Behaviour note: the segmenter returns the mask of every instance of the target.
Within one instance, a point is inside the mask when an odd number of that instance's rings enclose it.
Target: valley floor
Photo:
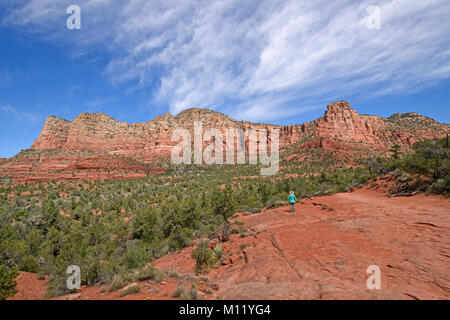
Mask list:
[[[118,292],[110,292],[98,286],[81,289],[80,294],[70,298],[93,299],[172,299],[172,294],[177,286],[189,287],[194,283],[203,299],[430,299],[450,299],[450,200],[437,196],[417,195],[413,197],[387,198],[384,193],[366,187],[357,191],[309,199],[297,204],[295,213],[291,213],[289,207],[282,207],[251,215],[238,214],[235,219],[245,223],[242,227],[248,229],[245,238],[236,233],[224,244],[224,260],[201,279],[194,276],[194,262],[190,255],[193,247],[166,256],[153,263],[158,270],[176,270],[178,278],[165,278],[164,283],[140,282],[141,292],[120,298]],[[37,279],[35,275],[22,273],[18,280],[18,293],[16,299],[41,299],[45,290],[45,282]],[[367,268],[372,265],[379,266],[381,271],[381,289],[369,290],[366,286]]]

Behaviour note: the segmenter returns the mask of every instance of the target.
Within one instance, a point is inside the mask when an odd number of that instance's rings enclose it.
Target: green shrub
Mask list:
[[[416,179],[415,183],[410,183],[412,189],[407,191],[423,191],[428,188],[435,193],[450,194],[450,155],[450,150],[447,144],[447,138],[438,140],[427,140],[416,142],[413,146],[413,152],[400,156],[399,153],[395,159],[386,159],[379,158],[369,160],[367,165],[370,172],[383,175],[390,172],[397,176],[397,183],[409,183],[412,179]],[[412,178],[405,173],[422,176],[420,178]],[[424,177],[428,177],[428,179],[420,179]]]
[[[113,263],[109,261],[104,261],[104,262],[100,264],[97,277],[99,282],[103,284],[110,283],[115,275],[119,272],[119,267]]]
[[[223,256],[223,252],[224,250],[222,246],[220,245],[218,245],[214,247],[213,250],[216,260],[219,261],[221,260]]]
[[[67,278],[68,276],[64,273],[57,272],[49,275],[47,283],[48,283],[48,286],[46,296],[47,298],[59,296],[66,295],[72,292],[72,290],[68,289],[67,286]]]
[[[0,300],[4,300],[8,298],[9,297],[14,296],[17,292],[16,287],[17,283],[16,283],[15,279],[19,274],[19,272],[14,268],[9,268],[4,265],[0,265]]]
[[[253,214],[258,213],[262,212],[261,211],[261,208],[259,207],[255,207],[248,210],[248,211]]]
[[[439,179],[431,185],[430,189],[434,192],[442,194],[449,194],[450,192],[450,176],[446,178],[448,179]]]
[[[148,265],[146,266],[140,270],[138,272],[135,277],[136,280],[141,281],[149,280],[153,280],[157,278],[159,273],[158,272],[152,265]]]
[[[137,244],[133,246],[129,248],[128,248],[123,257],[123,261],[125,265],[128,269],[134,269],[139,267],[142,266],[149,261],[149,257],[148,253],[144,247],[138,244]]]
[[[286,206],[289,205],[289,201],[287,200],[278,200],[274,202],[274,207]]]
[[[192,258],[194,258],[196,262],[195,269],[195,273],[197,274],[206,273],[208,268],[214,264],[213,252],[209,248],[209,240],[205,239],[204,239],[198,242],[197,248],[193,250],[191,254]]]
[[[39,265],[36,258],[30,255],[27,255],[21,259],[20,268],[21,272],[22,271],[33,273],[37,273],[39,270]]]
[[[120,275],[116,274],[117,275],[114,275],[111,282],[109,287],[110,291],[115,291],[127,285],[127,281],[123,279]]]

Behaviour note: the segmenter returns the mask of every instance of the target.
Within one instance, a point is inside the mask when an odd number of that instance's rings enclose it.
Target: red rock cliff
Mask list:
[[[225,146],[229,142],[225,140],[225,132],[226,128],[259,129],[267,129],[276,128],[280,130],[280,142],[281,152],[287,147],[300,144],[297,153],[312,148],[316,149],[339,150],[347,154],[354,148],[384,151],[396,142],[407,146],[418,140],[445,136],[450,130],[450,126],[415,113],[396,114],[387,119],[377,116],[361,115],[351,108],[347,101],[339,101],[330,104],[322,118],[301,125],[279,126],[267,124],[259,124],[235,120],[224,114],[209,110],[194,108],[186,110],[174,116],[167,113],[147,122],[130,124],[116,120],[105,114],[82,113],[71,121],[52,116],[47,118],[41,133],[30,149],[22,152],[16,156],[0,163],[0,177],[5,176],[20,177],[24,180],[53,178],[102,177],[134,177],[163,172],[150,166],[156,158],[170,158],[172,147],[179,142],[170,141],[172,132],[175,128],[185,128],[193,132],[194,121],[202,121],[203,128],[216,128],[222,131]],[[108,173],[98,175],[98,171]]]

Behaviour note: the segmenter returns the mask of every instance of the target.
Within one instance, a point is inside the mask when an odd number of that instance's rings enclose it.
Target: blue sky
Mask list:
[[[0,6],[0,157],[9,157],[30,146],[37,137],[48,115],[55,115],[70,120],[81,112],[104,112],[119,120],[129,122],[144,122],[167,111],[175,114],[189,107],[204,107],[223,112],[238,119],[283,124],[302,123],[320,117],[329,102],[346,98],[359,113],[387,116],[397,112],[418,112],[446,123],[450,123],[450,2],[445,0],[411,1],[404,0],[340,1],[317,0],[313,1],[287,0],[283,1],[191,0],[129,1],[95,0],[1,0]],[[81,30],[66,29],[66,8],[73,3],[81,8]],[[366,10],[372,4],[379,9],[380,29],[371,29],[366,26],[372,14]]]

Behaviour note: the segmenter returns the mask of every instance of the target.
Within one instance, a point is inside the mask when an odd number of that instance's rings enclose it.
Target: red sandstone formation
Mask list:
[[[38,181],[49,179],[114,179],[140,177],[165,172],[154,163],[160,159],[169,158],[173,147],[179,141],[171,141],[172,130],[183,127],[193,133],[194,121],[202,121],[203,128],[215,128],[220,129],[224,138],[224,146],[231,142],[226,141],[225,130],[229,128],[254,129],[279,129],[281,151],[293,146],[298,154],[310,148],[344,152],[346,158],[355,150],[384,152],[395,143],[408,147],[418,140],[441,137],[450,131],[450,126],[415,113],[396,114],[387,119],[376,116],[360,115],[345,101],[339,101],[328,105],[328,109],[323,117],[314,121],[300,125],[278,126],[267,124],[257,124],[244,121],[237,121],[223,114],[209,110],[195,108],[186,110],[174,116],[167,113],[148,122],[130,124],[115,120],[105,114],[81,113],[72,122],[53,116],[48,117],[40,135],[29,150],[25,150],[9,160],[0,160],[0,179],[11,179],[16,182]],[[249,142],[246,136],[246,151]],[[288,156],[292,158],[303,158]]]
[[[387,119],[377,116],[359,115],[356,111],[352,109],[347,101],[339,101],[328,105],[328,109],[323,117],[315,121],[316,129],[315,134],[320,137],[334,138],[346,141],[368,143],[386,146],[388,140],[393,140],[398,143],[411,145],[418,140],[429,139],[439,137],[443,137],[449,129],[449,125],[442,125],[432,119],[420,115],[416,113],[400,114],[396,114]]]

